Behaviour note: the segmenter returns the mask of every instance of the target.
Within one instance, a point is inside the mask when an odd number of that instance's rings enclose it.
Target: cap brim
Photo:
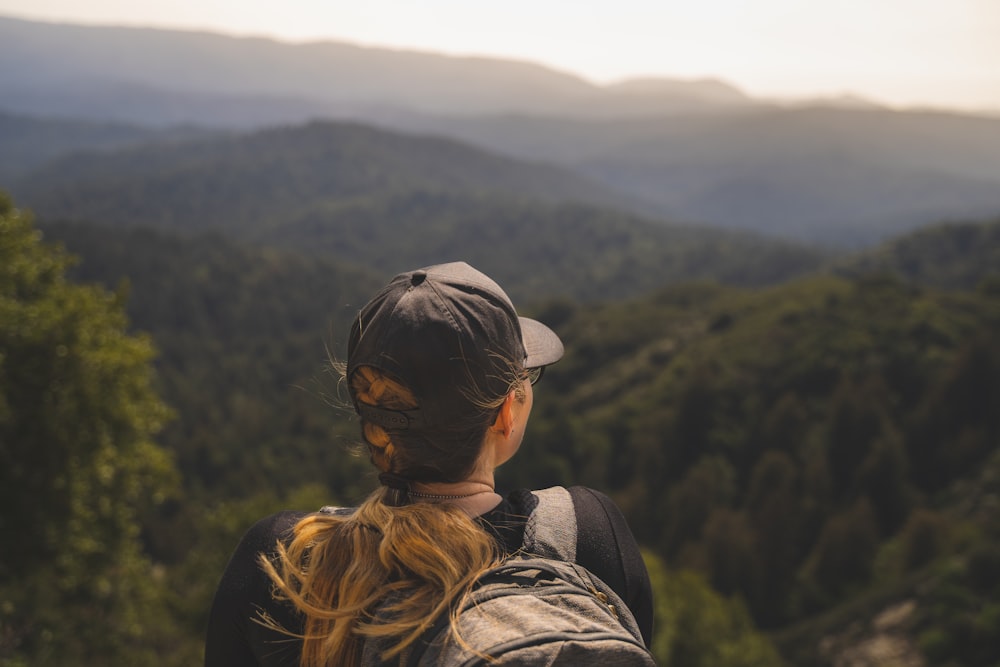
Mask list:
[[[538,321],[523,317],[519,317],[523,342],[527,356],[525,362],[525,368],[534,368],[549,365],[561,359],[564,353],[564,346],[560,339],[550,328]]]

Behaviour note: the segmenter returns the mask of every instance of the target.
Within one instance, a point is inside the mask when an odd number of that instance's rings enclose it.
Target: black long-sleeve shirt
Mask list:
[[[307,513],[286,511],[261,519],[245,534],[232,556],[219,584],[209,619],[205,657],[205,667],[296,667],[299,661],[301,641],[258,623],[262,613],[268,614],[281,627],[294,632],[302,630],[303,620],[289,604],[272,598],[272,584],[257,562],[259,553],[273,553],[276,542],[290,539],[292,527]],[[653,607],[650,581],[637,544],[621,512],[606,495],[587,487],[569,487],[577,520],[576,561],[608,584],[629,607],[636,619],[647,647],[651,643]],[[496,508],[477,519],[495,537],[504,552],[513,553],[522,547],[526,520],[538,501],[530,491],[521,489],[509,493]]]

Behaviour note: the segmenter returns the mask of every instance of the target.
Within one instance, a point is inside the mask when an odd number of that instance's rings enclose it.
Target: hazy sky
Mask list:
[[[722,78],[755,95],[795,97],[855,93],[892,105],[1000,109],[1000,0],[502,0],[191,0],[0,0],[0,15],[88,23],[206,29],[230,34],[269,36],[288,41],[331,39],[368,45],[427,50],[451,54],[499,56],[542,63],[602,83],[631,77]]]

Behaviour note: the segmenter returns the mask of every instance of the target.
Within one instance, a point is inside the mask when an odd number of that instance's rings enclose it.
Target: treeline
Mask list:
[[[962,222],[956,221],[929,226],[902,237],[891,240],[878,247],[855,256],[841,258],[830,266],[835,274],[852,277],[878,272],[894,274],[916,284],[948,289],[967,290],[1000,282],[1000,218],[984,223]]]

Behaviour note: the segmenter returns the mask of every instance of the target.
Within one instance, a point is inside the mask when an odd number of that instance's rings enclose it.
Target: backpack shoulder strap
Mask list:
[[[537,506],[528,517],[525,527],[523,550],[529,554],[571,562],[576,561],[577,531],[577,524],[572,497],[566,487],[557,486],[532,492],[538,500]]]

